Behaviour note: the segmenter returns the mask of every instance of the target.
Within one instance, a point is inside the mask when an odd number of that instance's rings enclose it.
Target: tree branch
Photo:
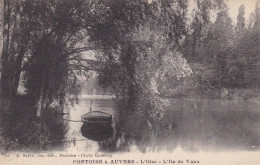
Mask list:
[[[92,47],[80,47],[82,48],[77,48],[73,49],[70,51],[62,55],[68,55],[72,54],[79,53],[86,51],[92,50],[105,49],[107,48]]]

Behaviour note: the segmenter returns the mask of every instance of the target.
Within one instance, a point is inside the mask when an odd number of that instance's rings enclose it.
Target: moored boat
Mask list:
[[[112,122],[112,115],[108,114],[104,112],[98,111],[92,111],[90,112],[89,112],[81,116],[81,121],[86,124],[111,124]]]

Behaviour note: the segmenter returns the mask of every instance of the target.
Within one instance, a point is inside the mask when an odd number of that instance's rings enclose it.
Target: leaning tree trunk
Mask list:
[[[47,75],[50,73],[48,73],[47,62],[47,55],[50,51],[48,50],[50,49],[48,46],[47,41],[43,41],[45,42],[41,42],[41,45],[39,45],[39,53],[37,57],[36,58],[36,63],[39,68],[40,77],[36,80],[39,85],[38,86],[38,92],[36,92],[38,96],[36,100],[35,100],[37,116],[38,117],[42,116],[42,113],[45,108],[48,101],[48,79]]]

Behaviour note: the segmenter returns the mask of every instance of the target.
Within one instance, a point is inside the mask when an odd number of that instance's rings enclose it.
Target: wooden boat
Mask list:
[[[90,112],[89,112],[81,116],[81,121],[85,124],[111,124],[112,122],[112,115],[108,114],[104,112],[98,111],[92,111]]]

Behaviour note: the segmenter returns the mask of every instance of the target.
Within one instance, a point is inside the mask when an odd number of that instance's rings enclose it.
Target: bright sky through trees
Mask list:
[[[246,19],[248,19],[250,14],[250,13],[254,11],[255,5],[257,0],[229,0],[228,3],[229,10],[229,14],[232,19],[235,25],[237,20],[236,20],[238,12],[238,10],[240,6],[240,5],[244,4],[245,6],[245,15]]]
[[[257,0],[228,0],[228,3],[227,3],[229,10],[229,14],[232,19],[234,25],[235,25],[237,21],[236,18],[237,20],[238,11],[239,7],[243,4],[245,5],[245,15],[246,19],[248,19],[250,14],[254,11],[255,5]],[[189,17],[194,7],[196,6],[196,1],[198,0],[189,0]]]

